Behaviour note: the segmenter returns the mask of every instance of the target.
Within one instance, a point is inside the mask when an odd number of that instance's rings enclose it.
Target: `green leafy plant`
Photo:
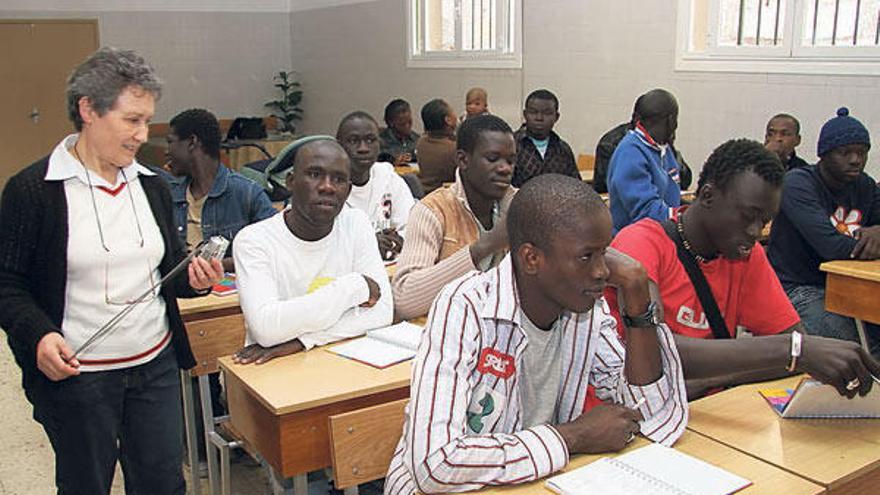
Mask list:
[[[302,119],[303,109],[299,106],[302,100],[301,83],[297,80],[295,72],[291,71],[288,72],[282,71],[273,76],[274,85],[281,93],[281,98],[265,103],[265,106],[274,109],[272,116],[276,117],[278,124],[278,131],[295,133],[295,121]]]

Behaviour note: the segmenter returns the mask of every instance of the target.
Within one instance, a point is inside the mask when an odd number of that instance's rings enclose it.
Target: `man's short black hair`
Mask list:
[[[724,190],[740,174],[751,171],[773,186],[778,187],[782,186],[785,169],[777,155],[764,147],[761,143],[748,139],[734,139],[726,142],[715,149],[709,157],[703,167],[698,182],[698,190],[708,183],[712,183],[717,188]]]
[[[219,158],[221,135],[219,124],[215,116],[209,111],[202,109],[190,109],[182,112],[172,118],[169,124],[172,131],[179,139],[184,140],[189,138],[193,135],[197,137],[201,145],[202,150],[209,156],[218,160]]]
[[[549,100],[553,101],[555,109],[558,113],[559,107],[559,103],[558,99],[555,94],[550,91],[546,89],[539,89],[530,93],[527,97],[525,101],[525,107],[527,107],[530,101],[534,99]]]
[[[457,149],[461,150],[468,154],[473,153],[477,142],[481,134],[488,132],[500,132],[513,134],[511,127],[502,119],[497,116],[488,114],[467,118],[458,128],[457,135]]]
[[[387,104],[384,111],[384,121],[390,126],[392,121],[397,115],[410,110],[410,104],[405,100],[397,98],[399,99],[394,99]]]
[[[638,120],[645,121],[652,121],[664,118],[678,111],[677,101],[672,93],[666,90],[658,88],[649,91],[639,96],[634,105],[632,123],[634,123]]]
[[[446,117],[451,113],[451,107],[447,102],[441,99],[432,99],[421,108],[421,117],[425,132],[438,132],[443,131],[446,127]]]
[[[507,218],[507,226],[510,248],[512,253],[525,243],[530,243],[546,251],[551,248],[553,241],[560,232],[573,230],[573,223],[581,218],[573,212],[582,211],[592,216],[609,210],[599,195],[585,182],[560,174],[551,173],[541,175],[527,181],[519,190],[510,203]]]
[[[337,140],[341,139],[341,132],[343,127],[349,122],[356,119],[361,119],[370,121],[375,124],[378,129],[378,122],[368,113],[364,111],[358,110],[359,111],[354,111],[344,116],[340,122],[337,128],[336,136]]]
[[[768,128],[770,124],[773,120],[780,119],[788,119],[792,121],[794,125],[796,135],[800,135],[800,124],[799,120],[792,115],[785,113],[778,113],[768,120],[767,125]]]

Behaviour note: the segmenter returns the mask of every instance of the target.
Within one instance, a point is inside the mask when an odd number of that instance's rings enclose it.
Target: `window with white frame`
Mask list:
[[[412,67],[468,67],[521,68],[521,0],[407,0],[408,6],[407,26],[408,32],[408,65]]]
[[[827,74],[880,75],[880,0],[679,0],[678,39],[676,69],[691,70]]]

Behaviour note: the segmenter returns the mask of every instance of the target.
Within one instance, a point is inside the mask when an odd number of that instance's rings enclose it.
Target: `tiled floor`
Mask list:
[[[21,374],[4,339],[0,339],[0,433],[0,495],[47,495],[55,493],[54,480],[54,455],[48,440],[41,426],[31,418],[32,410],[21,388]],[[231,467],[232,493],[236,495],[252,495],[270,493],[267,471],[255,462],[248,459],[242,462],[233,463]],[[327,478],[321,473],[312,473],[309,477],[309,495],[326,495],[330,492]],[[125,493],[121,471],[118,467],[110,495],[121,495]],[[364,495],[381,495],[381,484],[374,483],[361,486],[360,493]],[[201,479],[201,493],[208,493],[207,479]],[[185,469],[188,487],[191,482]]]
[[[4,339],[0,343],[0,433],[0,495],[35,495],[55,493],[54,482],[54,454],[42,428],[31,418],[32,408],[25,398],[20,384],[21,374]],[[269,489],[266,475],[263,469],[253,462],[233,464],[231,474],[234,494],[246,495],[268,493]],[[122,473],[117,469],[112,495],[124,495]],[[202,479],[202,493],[207,493],[207,480]]]

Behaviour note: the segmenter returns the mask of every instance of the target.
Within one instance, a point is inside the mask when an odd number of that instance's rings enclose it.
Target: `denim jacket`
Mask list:
[[[277,213],[266,194],[257,184],[241,175],[236,173],[221,165],[203,206],[201,227],[204,239],[217,235],[221,235],[231,241],[241,228],[247,225],[270,217]],[[186,246],[188,204],[186,198],[186,191],[191,181],[190,177],[171,178],[165,173],[163,177],[169,179],[175,224],[180,241]],[[232,243],[226,256],[231,256]]]

